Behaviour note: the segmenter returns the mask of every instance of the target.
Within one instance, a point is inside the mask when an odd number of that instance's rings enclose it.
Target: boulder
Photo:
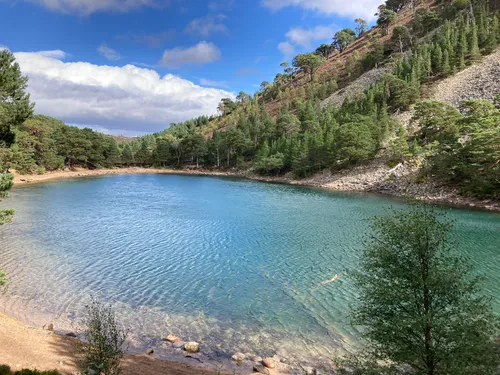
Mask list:
[[[262,364],[266,367],[272,369],[274,369],[276,366],[276,361],[272,358],[265,358],[262,360]]]
[[[241,362],[242,361],[246,358],[245,354],[244,354],[240,352],[237,352],[239,353],[235,353],[232,357],[232,360],[237,362]]]
[[[264,366],[259,364],[253,366],[253,371],[258,373],[263,374],[270,375],[270,371]]]
[[[259,356],[255,356],[254,358],[253,356],[253,361],[260,363],[262,362],[263,358]]]
[[[75,338],[77,337],[76,333],[72,332],[70,332],[65,335],[71,337]]]
[[[154,353],[154,349],[150,348],[151,349],[147,349],[146,354],[149,355],[153,354]]]
[[[167,343],[168,342],[175,343],[181,341],[181,338],[178,336],[173,334],[169,334],[166,338]]]
[[[199,343],[195,342],[188,342],[184,344],[184,350],[189,353],[195,353],[199,352]]]
[[[43,327],[43,329],[53,331],[54,329],[54,325],[51,323],[47,324],[46,323]]]

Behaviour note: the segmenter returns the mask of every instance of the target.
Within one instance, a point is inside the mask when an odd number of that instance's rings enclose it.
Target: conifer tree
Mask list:
[[[472,60],[476,60],[480,58],[481,54],[479,48],[478,38],[477,25],[473,24],[472,27],[471,37],[470,44],[470,56]]]
[[[481,294],[479,279],[474,274],[469,261],[455,253],[456,244],[452,242],[452,223],[436,211],[420,205],[409,211],[396,211],[386,217],[375,218],[372,226],[373,234],[367,238],[361,259],[361,271],[354,276],[361,295],[359,307],[354,311],[354,322],[364,327],[364,335],[368,340],[368,347],[374,358],[405,366],[409,373],[432,375],[450,374],[491,375],[496,373],[499,363],[493,339],[498,332],[498,319],[493,315],[490,300]],[[370,374],[377,373],[374,368]]]

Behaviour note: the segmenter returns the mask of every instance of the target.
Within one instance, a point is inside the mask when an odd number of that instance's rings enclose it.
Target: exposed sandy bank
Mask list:
[[[79,374],[75,363],[78,341],[70,337],[58,335],[52,332],[27,326],[5,315],[0,314],[0,364],[7,364],[13,369],[28,368],[42,370],[58,369],[62,374]],[[127,355],[123,361],[123,375],[143,375],[154,374],[177,375],[217,375],[222,373],[207,369],[193,367],[186,364],[178,363],[155,359],[154,356],[141,355]]]

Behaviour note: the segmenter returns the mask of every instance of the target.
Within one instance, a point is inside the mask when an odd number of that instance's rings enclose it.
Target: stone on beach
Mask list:
[[[187,352],[191,353],[195,353],[199,352],[199,343],[195,342],[188,342],[184,344],[184,350]]]
[[[45,330],[53,331],[54,329],[54,325],[51,323],[47,324],[46,323],[43,327],[44,331]]]
[[[150,355],[154,353],[154,349],[151,348],[147,350],[146,353],[148,355]]]
[[[241,362],[242,361],[246,358],[245,354],[244,354],[240,352],[237,352],[239,353],[235,353],[232,357],[232,360],[237,362]]]
[[[276,361],[272,358],[264,358],[262,361],[262,363],[265,367],[273,369],[276,367]]]

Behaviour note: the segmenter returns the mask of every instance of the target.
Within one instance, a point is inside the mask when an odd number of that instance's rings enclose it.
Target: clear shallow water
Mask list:
[[[349,278],[349,270],[355,267],[361,239],[368,226],[367,218],[384,212],[389,206],[404,207],[404,203],[382,197],[335,193],[306,188],[218,178],[168,175],[125,175],[64,181],[15,188],[1,206],[17,209],[15,223],[0,229],[0,268],[8,273],[9,283],[0,292],[0,309],[37,325],[53,320],[58,328],[71,329],[89,295],[93,294],[113,303],[123,322],[131,331],[133,343],[137,349],[159,344],[159,339],[170,333],[180,334],[186,339],[203,342],[205,355],[218,357],[240,351],[260,355],[280,354],[298,362],[316,364],[326,362],[338,352],[355,344],[357,333],[348,323],[347,314],[357,295]],[[457,222],[453,236],[461,243],[459,251],[468,255],[486,277],[487,292],[495,297],[495,308],[500,311],[500,215],[486,212],[444,208]],[[336,274],[342,275],[337,281],[321,285]]]

